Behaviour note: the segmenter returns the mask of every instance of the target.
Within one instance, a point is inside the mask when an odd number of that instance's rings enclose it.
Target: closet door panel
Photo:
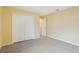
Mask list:
[[[26,19],[23,21],[25,21],[24,26],[24,30],[25,28],[24,32],[24,36],[25,40],[30,39],[34,39],[35,35],[34,26],[34,17],[30,16],[26,16]]]
[[[17,14],[13,14],[12,19],[12,38],[13,42],[23,41],[24,39],[24,22],[23,18],[25,18],[21,15]]]
[[[19,14],[13,14],[12,19],[12,38],[13,42],[16,42],[25,40],[34,39],[35,38],[35,34],[34,21],[34,17],[32,16],[27,16]]]

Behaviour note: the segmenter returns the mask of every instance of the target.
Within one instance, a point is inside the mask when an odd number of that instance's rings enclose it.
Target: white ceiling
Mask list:
[[[56,9],[59,9],[60,11],[71,7],[69,6],[15,6],[15,8],[19,8],[22,9],[33,12],[40,14],[42,16],[47,15],[51,13],[56,12]]]

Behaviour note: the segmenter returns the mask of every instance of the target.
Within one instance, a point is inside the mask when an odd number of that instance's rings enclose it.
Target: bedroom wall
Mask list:
[[[2,30],[1,32],[2,28],[2,23],[1,25],[2,19],[2,7],[0,7],[0,46],[1,48],[2,41],[2,37],[1,33],[2,35]]]
[[[51,14],[47,16],[47,36],[51,38],[57,39],[63,41],[73,44],[78,45],[79,47],[79,7],[74,7],[61,11],[54,13]]]
[[[11,21],[11,8],[7,7],[2,7],[2,45],[6,45],[12,42],[11,39],[11,24],[12,26]]]
[[[12,15],[13,13],[17,13],[25,15],[28,15],[26,16],[30,15],[35,17],[35,25],[34,23],[35,26],[36,36],[38,39],[40,34],[39,27],[40,27],[39,22],[39,18],[40,20],[39,14],[34,13],[23,10],[11,7],[2,7],[2,45],[4,46],[12,43]]]

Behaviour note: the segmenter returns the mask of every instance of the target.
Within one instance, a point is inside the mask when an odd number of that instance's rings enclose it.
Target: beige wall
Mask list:
[[[47,16],[47,36],[51,37],[52,38],[53,38],[67,42],[77,45],[79,45],[79,7],[73,7],[68,9],[55,13],[51,14]]]
[[[11,8],[7,7],[2,7],[2,46],[9,44],[12,42],[11,37],[11,24],[12,26],[11,22],[12,24],[11,19]]]
[[[2,28],[2,23],[1,25],[2,19],[2,7],[0,7],[0,46],[1,48],[2,38],[2,34],[1,36],[2,32],[1,30],[2,30],[1,26]]]
[[[17,13],[22,14],[27,16],[30,15],[35,17],[35,25],[34,23],[36,32],[36,37],[38,38],[40,33],[39,29],[40,27],[39,23],[40,19],[39,21],[40,17],[39,14],[34,13],[27,11],[15,8],[11,7],[2,7],[1,10],[2,10],[1,13],[2,11],[1,18],[3,19],[0,19],[2,27],[1,26],[2,32],[1,30],[2,34],[0,33],[2,37],[2,42],[1,46],[4,46],[12,43],[12,15],[13,13]]]

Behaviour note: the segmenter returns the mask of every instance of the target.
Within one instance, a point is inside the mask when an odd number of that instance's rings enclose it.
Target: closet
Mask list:
[[[34,16],[28,16],[20,14],[15,13],[13,14],[12,15],[12,38],[13,42],[17,42],[25,40],[34,39],[35,39],[35,34],[34,21]]]

